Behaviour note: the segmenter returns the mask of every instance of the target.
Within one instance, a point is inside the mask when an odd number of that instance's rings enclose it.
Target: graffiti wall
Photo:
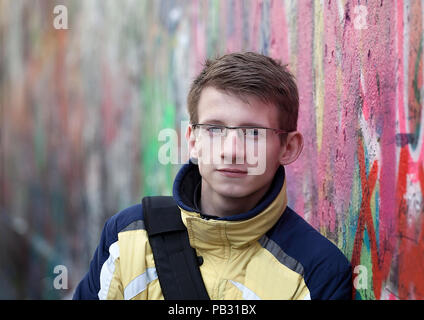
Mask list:
[[[282,60],[296,76],[300,94],[300,114],[298,127],[306,141],[300,159],[287,167],[289,205],[338,246],[352,262],[355,282],[354,299],[424,299],[424,186],[423,33],[424,1],[274,0],[204,0],[46,1],[1,0],[0,8],[0,298],[68,298],[87,269],[105,220],[118,211],[140,201],[142,195],[171,194],[173,179],[181,164],[162,165],[157,159],[161,144],[158,134],[164,128],[174,128],[182,140],[181,123],[188,120],[185,101],[190,83],[201,68],[205,58],[233,51],[257,51]]]

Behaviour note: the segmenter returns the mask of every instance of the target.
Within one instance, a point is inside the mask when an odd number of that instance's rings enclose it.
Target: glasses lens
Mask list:
[[[208,126],[207,129],[209,133],[210,136],[221,136],[225,133],[225,129],[224,127],[216,126]]]
[[[256,139],[260,138],[265,137],[266,133],[266,129],[260,128],[244,128],[244,136],[247,138],[252,139]]]
[[[225,127],[218,126],[214,125],[206,125],[200,124],[193,127],[195,132],[196,137],[197,136],[208,137],[210,138],[223,136],[225,133]]]

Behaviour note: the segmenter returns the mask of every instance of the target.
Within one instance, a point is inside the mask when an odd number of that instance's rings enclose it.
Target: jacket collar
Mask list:
[[[286,187],[285,178],[285,171],[283,166],[279,166],[269,190],[253,209],[228,217],[213,217],[202,214],[196,206],[195,195],[196,188],[202,180],[197,166],[190,161],[184,164],[176,176],[173,187],[173,196],[181,211],[183,221],[187,228],[191,244],[194,248],[202,248],[206,249],[226,244],[236,247],[240,247],[257,240],[265,234],[278,220],[284,211],[287,205]]]

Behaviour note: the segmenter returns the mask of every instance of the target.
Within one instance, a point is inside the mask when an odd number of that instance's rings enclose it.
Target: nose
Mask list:
[[[223,145],[221,149],[221,159],[223,159],[225,164],[244,164],[245,153],[244,146],[244,136],[239,134],[238,130],[232,129],[227,129],[227,135],[222,138],[224,140],[222,141]]]

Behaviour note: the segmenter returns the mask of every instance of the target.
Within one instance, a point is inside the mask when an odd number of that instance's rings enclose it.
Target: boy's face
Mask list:
[[[199,169],[205,189],[224,197],[237,198],[246,197],[269,187],[279,165],[295,161],[287,158],[287,144],[282,144],[279,135],[271,130],[266,130],[266,137],[256,144],[255,150],[248,150],[255,146],[255,142],[248,143],[249,138],[245,137],[234,130],[227,130],[227,135],[222,137],[206,133],[200,129],[196,129],[196,136],[190,125],[186,134],[189,139],[190,156],[198,160]],[[211,87],[207,87],[202,90],[198,106],[198,124],[215,124],[227,126],[248,126],[284,129],[279,127],[279,114],[275,105],[263,103],[258,97],[246,97],[244,101],[237,97]],[[243,173],[232,173],[225,170],[237,169]],[[252,164],[252,159],[248,159],[249,155],[253,156],[257,161]],[[260,171],[256,170],[258,166],[262,167]]]

